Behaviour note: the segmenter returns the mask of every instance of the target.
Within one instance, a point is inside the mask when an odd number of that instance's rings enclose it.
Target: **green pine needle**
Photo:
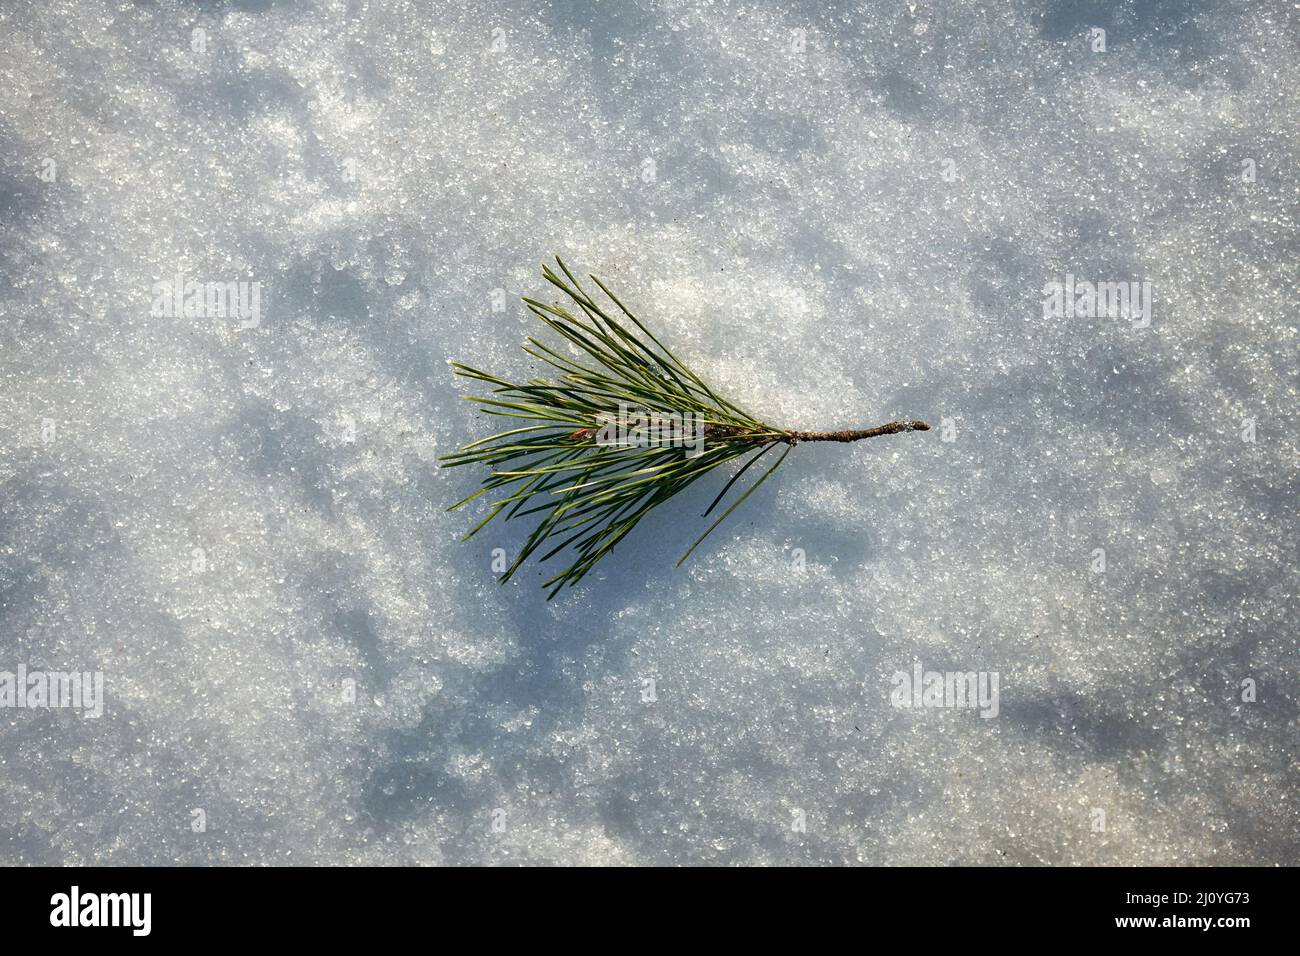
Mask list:
[[[771,427],[721,397],[664,346],[597,277],[589,276],[615,308],[604,307],[584,290],[565,264],[557,258],[561,275],[544,265],[543,276],[569,299],[563,306],[525,298],[528,309],[581,354],[572,359],[531,337],[523,350],[556,369],[559,377],[517,385],[466,365],[452,362],[456,374],[491,385],[491,396],[467,396],[482,412],[528,423],[474,442],[441,459],[444,467],[485,463],[491,469],[479,491],[452,506],[451,511],[491,493],[488,514],[464,538],[468,540],[504,511],[504,520],[535,514],[542,516],[500,582],[508,581],[528,557],[545,547],[541,562],[565,552],[570,565],[545,582],[550,600],[564,585],[574,586],[651,511],[724,464],[749,455],[705,512],[709,514],[758,459],[780,442],[788,446],[772,466],[723,512],[683,555],[678,565],[781,465],[793,445],[800,440],[850,441],[877,434],[929,428],[922,422],[897,422],[866,431],[826,433],[793,432]],[[603,426],[625,419],[628,409],[657,423],[649,441],[615,444],[601,440]],[[691,440],[680,422],[700,427]]]

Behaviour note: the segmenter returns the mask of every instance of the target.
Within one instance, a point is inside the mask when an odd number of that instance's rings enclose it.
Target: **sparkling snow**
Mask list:
[[[221,3],[14,2],[0,11],[0,670],[103,672],[103,717],[64,708],[0,708],[0,863],[1294,863],[1300,850],[1297,361],[1297,216],[1300,209],[1300,7],[1295,3],[873,2]],[[473,515],[445,512],[481,475],[437,469],[436,457],[488,432],[446,362],[533,375],[519,342],[538,331],[517,297],[546,294],[539,263],[553,254],[603,278],[722,393],[779,426],[830,429],[925,417],[933,432],[803,447],[678,571],[719,480],[662,509],[578,588],[547,605],[536,565],[503,589],[492,576],[493,548],[517,549],[527,529],[507,524],[462,545]],[[998,674],[999,711],[893,705],[892,674],[924,669]],[[1151,318],[1044,316],[1044,284],[1065,279],[1153,284]],[[158,289],[176,278],[258,286],[258,313],[158,314]]]

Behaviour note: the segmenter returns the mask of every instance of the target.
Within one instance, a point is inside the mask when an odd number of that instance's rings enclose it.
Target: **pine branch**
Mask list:
[[[451,511],[492,492],[494,499],[486,516],[464,538],[468,540],[504,511],[505,519],[542,514],[512,565],[499,578],[504,584],[526,560],[544,546],[541,562],[566,551],[571,564],[545,582],[551,599],[564,585],[574,586],[651,511],[726,463],[747,458],[705,512],[707,517],[758,460],[780,443],[788,447],[705,531],[679,560],[678,565],[778,468],[797,442],[848,442],[901,432],[929,430],[925,421],[902,420],[867,429],[826,432],[793,431],[771,427],[720,396],[663,345],[597,277],[589,277],[615,307],[608,310],[588,294],[558,257],[559,274],[544,265],[543,276],[569,299],[563,306],[525,297],[528,309],[581,354],[574,359],[531,337],[523,350],[557,370],[559,376],[516,384],[454,361],[456,374],[492,386],[491,396],[465,396],[485,413],[530,423],[480,439],[441,459],[444,467],[484,463],[491,469],[479,491],[452,506]]]

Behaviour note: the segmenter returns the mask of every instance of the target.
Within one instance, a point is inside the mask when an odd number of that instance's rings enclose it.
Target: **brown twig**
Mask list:
[[[711,425],[706,428],[706,438],[721,440],[783,442],[792,445],[802,442],[828,441],[846,443],[868,438],[910,431],[925,431],[931,428],[926,422],[918,420],[897,420],[874,428],[833,431],[782,431],[756,432],[735,426],[719,426]]]
[[[897,420],[874,428],[836,431],[812,431],[804,432],[796,431],[788,432],[790,445],[799,442],[826,441],[846,443],[868,438],[909,431],[925,431],[931,428],[926,422],[917,420]]]

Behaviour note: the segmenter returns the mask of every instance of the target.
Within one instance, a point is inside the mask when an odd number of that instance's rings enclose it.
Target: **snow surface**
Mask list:
[[[105,711],[0,709],[0,861],[11,863],[1295,863],[1298,851],[1297,320],[1300,7],[1287,2],[766,2],[128,3],[31,1],[0,7],[0,666],[104,672]],[[847,445],[803,445],[681,571],[672,568],[720,481],[661,511],[577,590],[546,605],[536,566],[502,589],[491,574],[492,548],[517,549],[526,529],[507,525],[461,545],[472,516],[443,511],[481,476],[436,468],[436,457],[488,432],[446,361],[527,375],[521,340],[538,329],[516,297],[545,293],[539,263],[555,253],[604,278],[723,393],[780,426],[828,429],[926,417],[936,430]],[[1097,281],[1151,281],[1156,302],[1148,329],[1123,318],[1043,318],[1043,285],[1068,274]],[[891,674],[923,667],[999,674],[999,714],[891,705]],[[153,284],[180,274],[200,282],[261,282],[260,318],[154,316]]]

